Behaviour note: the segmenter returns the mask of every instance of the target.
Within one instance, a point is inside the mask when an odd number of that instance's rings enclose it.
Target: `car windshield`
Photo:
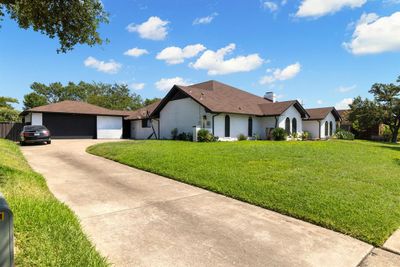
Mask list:
[[[31,126],[24,126],[23,131],[38,131],[47,130],[47,128],[43,126],[39,125],[35,125]]]

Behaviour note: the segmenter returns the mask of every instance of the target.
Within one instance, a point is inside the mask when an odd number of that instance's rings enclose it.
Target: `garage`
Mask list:
[[[96,131],[96,116],[92,115],[78,114],[49,113],[48,113],[43,113],[43,120],[42,124],[47,127],[50,131],[53,138],[65,138],[69,139],[72,138],[89,139],[93,139],[97,138]]]
[[[21,115],[25,124],[36,125],[44,125],[51,131],[52,138],[67,139],[119,139],[123,138],[123,134],[128,130],[123,128],[129,126],[123,123],[123,118],[130,115],[132,112],[127,111],[111,110],[83,102],[75,101],[64,101],[34,108],[22,112]]]

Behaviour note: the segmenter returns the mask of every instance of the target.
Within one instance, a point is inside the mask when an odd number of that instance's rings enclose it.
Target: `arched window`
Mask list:
[[[290,119],[288,118],[286,118],[285,123],[285,130],[288,135],[290,135],[291,134],[290,129]]]
[[[297,122],[296,118],[293,118],[292,121],[292,133],[297,133]]]
[[[252,137],[253,135],[253,121],[252,117],[249,117],[248,120],[248,137]]]
[[[230,119],[229,115],[226,115],[225,118],[225,137],[230,137]]]
[[[329,131],[330,129],[329,133],[330,131],[330,136],[334,135],[333,134],[333,123],[334,122],[330,121],[330,127]]]
[[[325,136],[328,136],[329,131],[328,127],[329,129],[329,125],[327,121],[325,123]]]

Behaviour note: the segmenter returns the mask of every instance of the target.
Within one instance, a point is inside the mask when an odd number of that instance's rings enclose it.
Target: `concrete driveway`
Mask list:
[[[33,168],[44,175],[51,190],[57,198],[68,205],[78,216],[85,231],[101,253],[117,266],[353,266],[357,266],[373,250],[372,246],[347,236],[264,209],[143,171],[85,153],[85,147],[102,141],[94,140],[54,140],[52,145],[22,147],[22,151]]]

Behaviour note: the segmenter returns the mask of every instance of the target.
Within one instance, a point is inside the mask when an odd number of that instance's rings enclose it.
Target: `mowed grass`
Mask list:
[[[77,219],[70,209],[55,198],[48,189],[43,177],[30,168],[16,144],[6,140],[0,139],[0,190],[5,196],[14,215],[14,230],[16,249],[15,266],[108,266],[106,260],[99,255],[83,233]]]
[[[362,141],[332,141],[298,142],[246,141],[240,142],[197,143],[173,141],[137,141],[99,144],[88,148],[88,152],[114,160],[125,164],[191,184],[307,221],[347,234],[375,245],[381,245],[400,225],[400,146]]]

